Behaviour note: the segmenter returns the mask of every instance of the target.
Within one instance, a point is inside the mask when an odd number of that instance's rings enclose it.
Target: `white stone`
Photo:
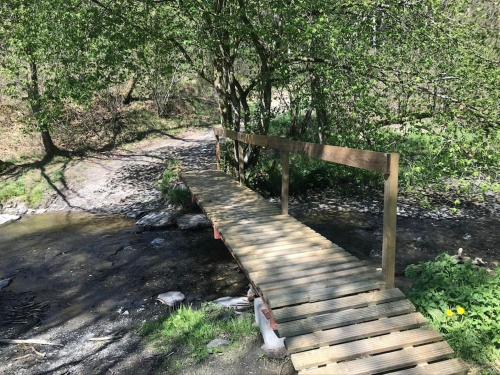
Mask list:
[[[181,302],[185,299],[185,295],[179,291],[168,291],[170,292],[163,293],[159,295],[158,294],[157,300],[171,307],[175,306],[176,304]]]
[[[189,230],[210,227],[211,224],[207,217],[203,214],[186,214],[181,216],[177,220],[177,224],[180,229],[185,230]]]
[[[0,214],[0,225],[1,225],[7,224],[18,220],[22,217],[18,215],[6,214]]]
[[[225,339],[217,338],[208,343],[206,347],[208,348],[206,349],[214,349],[219,348],[224,346],[228,346],[230,343],[230,341]]]

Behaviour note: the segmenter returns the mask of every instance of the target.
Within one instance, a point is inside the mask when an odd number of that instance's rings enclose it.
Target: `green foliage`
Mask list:
[[[159,185],[160,190],[164,196],[168,196],[169,193],[177,182],[179,181],[180,177],[180,165],[178,161],[175,160],[167,162],[167,163],[161,179]]]
[[[251,315],[237,316],[233,310],[208,303],[197,309],[190,307],[182,306],[171,315],[153,322],[147,323],[142,327],[142,334],[146,337],[147,341],[153,343],[155,347],[166,353],[175,352],[176,361],[180,361],[185,365],[196,363],[208,357],[211,352],[205,345],[213,339],[222,337],[230,340],[233,345],[243,338],[254,336],[256,332]],[[216,350],[227,350],[224,348]]]
[[[189,206],[191,202],[191,193],[184,185],[180,184],[180,170],[181,170],[179,162],[174,160],[167,163],[166,168],[159,183],[159,188],[163,195],[169,202],[173,204],[178,205],[185,207]]]
[[[431,208],[433,203],[425,195],[431,190],[442,193],[441,199],[458,210],[464,201],[475,199],[482,200],[485,192],[500,192],[499,176],[500,154],[500,130],[493,131],[486,135],[480,131],[473,132],[459,127],[450,127],[447,132],[436,126],[433,131],[424,131],[412,128],[395,130],[390,128],[374,129],[368,136],[374,142],[368,142],[349,131],[336,133],[328,138],[327,143],[341,146],[387,152],[395,150],[401,154],[399,186],[403,194],[417,196],[421,205],[426,208]],[[362,193],[366,190],[381,191],[382,179],[381,175],[357,169],[334,165],[298,156],[292,154],[290,162],[290,192],[296,194],[305,192],[310,189],[321,189],[327,187],[332,187],[339,190]],[[258,162],[248,173],[249,185],[274,195],[280,195],[281,175],[279,155],[271,152],[264,152]],[[271,122],[271,134],[283,136],[286,132],[289,116],[279,116]],[[229,157],[229,150],[223,156]],[[307,133],[303,138],[309,139]]]
[[[15,181],[2,183],[2,186],[0,186],[0,203],[4,203],[13,198],[18,197],[24,196],[26,192],[26,187],[23,180],[17,180]]]
[[[466,360],[486,367],[491,366],[491,372],[496,361],[500,360],[500,317],[498,313],[500,309],[500,274],[490,274],[485,270],[477,267],[468,262],[460,265],[449,255],[443,254],[434,261],[409,266],[406,270],[406,276],[413,282],[411,287],[406,294],[417,307],[430,321],[435,328],[441,331],[459,356]]]

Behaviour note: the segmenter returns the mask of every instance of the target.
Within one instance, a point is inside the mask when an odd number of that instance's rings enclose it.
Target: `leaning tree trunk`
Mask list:
[[[135,75],[128,81],[126,92],[123,101],[123,105],[127,105],[131,103],[132,99],[133,92],[136,86],[137,82],[137,75]]]

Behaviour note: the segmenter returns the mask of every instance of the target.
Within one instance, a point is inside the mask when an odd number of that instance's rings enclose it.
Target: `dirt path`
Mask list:
[[[210,161],[210,157],[213,152],[213,133],[209,130],[190,130],[177,137],[147,139],[124,148],[74,161],[69,164],[64,172],[63,187],[46,206],[47,211],[68,210],[80,210],[96,213],[133,214],[161,207],[162,203],[160,193],[157,187],[159,179],[167,161],[177,159],[193,167],[204,165]]]

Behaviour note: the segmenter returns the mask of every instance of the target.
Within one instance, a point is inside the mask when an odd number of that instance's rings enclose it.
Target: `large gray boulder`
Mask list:
[[[2,225],[7,224],[20,219],[21,217],[20,215],[6,214],[0,214],[0,225]]]
[[[185,230],[190,230],[203,228],[210,227],[211,224],[207,217],[203,214],[186,214],[177,218],[177,224],[180,229]]]
[[[177,216],[179,215],[179,211],[175,209],[167,209],[160,211],[152,212],[146,215],[136,222],[137,226],[148,229],[158,229],[168,227],[174,225],[176,221]]]

